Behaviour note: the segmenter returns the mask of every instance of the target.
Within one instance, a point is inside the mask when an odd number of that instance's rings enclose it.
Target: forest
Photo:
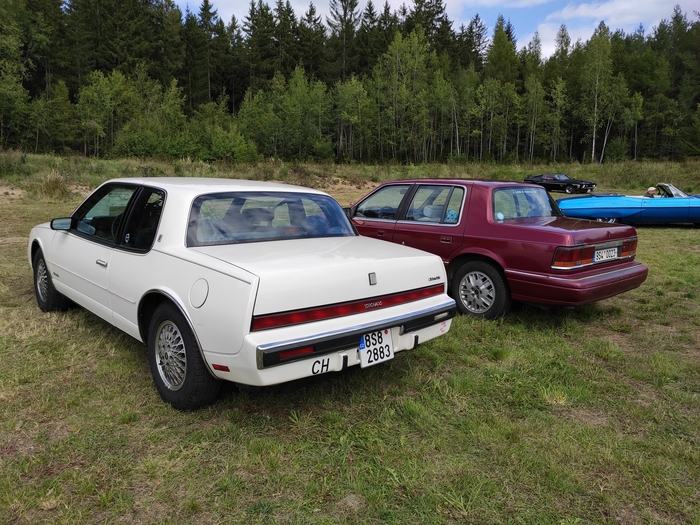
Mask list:
[[[565,25],[560,26],[553,55],[544,58],[537,33],[526,45],[518,42],[515,25],[500,15],[491,32],[477,13],[459,28],[448,18],[443,0],[415,0],[397,10],[368,1],[362,7],[357,0],[328,0],[330,16],[321,17],[313,3],[298,17],[288,1],[251,0],[246,17],[223,21],[209,0],[202,0],[197,12],[182,11],[170,0],[4,0],[0,4],[0,149],[95,157],[179,158],[244,163],[273,158],[294,162],[327,161],[344,163],[517,162],[565,162],[598,163],[628,160],[680,160],[700,155],[700,13],[687,14],[677,5],[658,26],[628,34],[600,22],[588,40],[572,42]]]

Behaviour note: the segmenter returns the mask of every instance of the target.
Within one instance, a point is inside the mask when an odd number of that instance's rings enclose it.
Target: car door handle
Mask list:
[[[384,237],[386,232],[383,230],[377,230],[377,237]]]
[[[441,236],[440,238],[440,242],[444,244],[449,244],[453,241],[452,240],[451,236]]]
[[[108,264],[106,261],[99,259],[97,261],[96,259],[96,264],[105,268],[107,268]]]

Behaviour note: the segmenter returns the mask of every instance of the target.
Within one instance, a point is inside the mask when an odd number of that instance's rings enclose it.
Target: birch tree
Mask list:
[[[581,117],[590,130],[591,142],[591,161],[595,161],[597,132],[601,125],[603,104],[610,91],[612,82],[612,67],[610,33],[605,24],[601,22],[594,35],[588,43],[585,50],[583,68],[580,75],[582,95],[583,100],[580,109]]]

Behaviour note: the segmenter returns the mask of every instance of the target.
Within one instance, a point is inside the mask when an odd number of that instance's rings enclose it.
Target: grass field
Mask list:
[[[491,323],[458,316],[448,335],[401,354],[388,364],[252,393],[227,388],[215,405],[193,412],[176,412],[161,401],[151,381],[145,347],[82,309],[43,315],[35,304],[25,239],[33,224],[70,213],[88,189],[113,176],[156,175],[221,175],[227,168],[186,162],[167,164],[5,155],[0,161],[0,524],[40,524],[141,523],[145,524],[366,523],[590,524],[700,523],[700,229],[689,226],[639,228],[638,260],[650,267],[648,282],[632,292],[580,309],[543,309],[517,304],[505,318]],[[236,168],[235,176],[281,180],[326,188],[346,205],[382,179],[415,176],[472,176],[515,179],[553,167],[531,168],[456,166],[390,168],[270,165]],[[557,171],[597,181],[601,189],[643,193],[646,185],[665,180],[689,191],[700,191],[700,162],[675,165],[557,166]]]

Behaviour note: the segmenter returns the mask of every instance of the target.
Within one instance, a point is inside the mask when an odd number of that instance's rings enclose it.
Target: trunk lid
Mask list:
[[[531,218],[514,219],[503,224],[513,228],[513,233],[517,232],[518,239],[537,241],[541,239],[543,235],[547,235],[550,241],[563,246],[571,246],[602,243],[611,241],[628,239],[637,236],[636,228],[628,225],[604,223],[585,219],[575,219],[568,217],[535,217]]]
[[[445,283],[445,269],[439,257],[425,252],[383,241],[359,236],[347,237],[304,239],[191,248],[196,251],[245,270],[259,278],[255,315],[295,310],[371,298]],[[377,284],[371,284],[370,274],[374,274]]]

